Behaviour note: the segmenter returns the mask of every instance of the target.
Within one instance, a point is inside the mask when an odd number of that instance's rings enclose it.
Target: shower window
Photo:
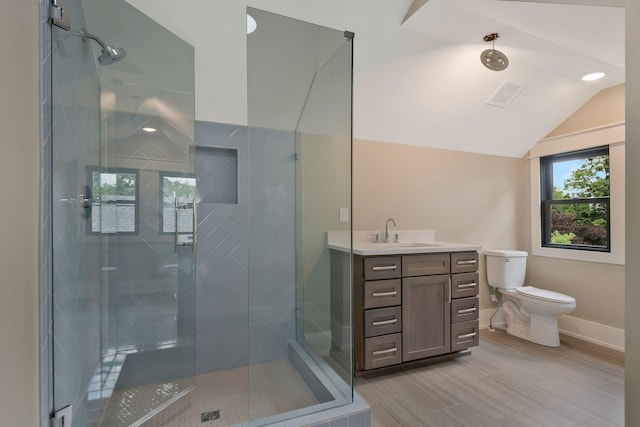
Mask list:
[[[193,215],[192,208],[184,209],[176,209],[176,204],[182,206],[191,204],[196,194],[196,179],[193,175],[189,175],[170,173],[160,173],[161,215],[161,233],[174,233],[176,230],[176,212],[178,216],[178,233],[191,233],[193,229]]]
[[[130,169],[118,169],[118,171],[111,171],[93,168],[88,170],[91,184],[90,191],[84,195],[86,202],[91,204],[91,209],[84,214],[91,217],[88,223],[89,232],[99,234],[136,234],[138,227],[138,189],[139,171]]]

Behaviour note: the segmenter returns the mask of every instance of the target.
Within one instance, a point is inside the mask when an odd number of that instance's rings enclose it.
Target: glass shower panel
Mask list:
[[[332,253],[326,247],[327,232],[341,233],[345,235],[344,241],[350,241],[351,231],[351,160],[352,150],[351,103],[352,40],[346,37],[344,42],[322,67],[316,75],[302,113],[296,134],[297,165],[296,170],[296,238],[297,306],[298,312],[296,328],[298,341],[308,349],[309,353],[326,372],[327,378],[333,378],[330,367],[342,378],[334,386],[345,391],[345,396],[351,397],[352,381],[352,327],[350,278],[337,277],[336,263],[341,263],[340,271],[350,271],[351,257]]]
[[[268,423],[352,403],[352,381],[344,381],[328,361],[331,331],[331,303],[330,268],[325,241],[326,231],[338,229],[350,234],[350,223],[338,224],[339,207],[351,208],[351,40],[343,32],[247,7],[247,12],[257,21],[257,29],[247,37],[249,152],[249,381],[248,389],[249,420]],[[346,353],[350,352],[350,315],[344,323]],[[309,346],[305,337],[317,338],[319,346]],[[350,294],[347,288],[347,300],[341,301],[349,314]],[[329,175],[331,183],[322,181]]]
[[[104,378],[100,374],[101,350],[101,267],[102,247],[100,237],[87,233],[87,226],[93,218],[92,199],[85,176],[86,166],[100,164],[100,83],[95,60],[87,55],[87,47],[82,39],[56,27],[52,27],[52,68],[51,103],[52,141],[51,174],[52,286],[51,294],[53,321],[52,353],[53,361],[53,395],[55,411],[71,405],[75,425],[90,425],[95,420],[93,403]],[[74,25],[86,27],[81,14]]]
[[[53,151],[53,246],[54,364],[53,368],[55,409],[73,404],[73,426],[125,426],[140,424],[194,388],[195,356],[195,281],[194,266],[196,246],[194,144],[194,48],[124,1],[78,0],[66,2],[66,13],[72,16],[71,31],[53,27],[52,81]],[[126,51],[126,57],[108,64],[97,40]]]

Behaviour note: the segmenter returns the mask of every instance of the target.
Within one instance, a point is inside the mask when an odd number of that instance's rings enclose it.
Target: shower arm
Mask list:
[[[79,31],[72,31],[71,34],[82,37],[83,41],[87,39],[89,39],[93,40],[99,44],[103,49],[107,49],[109,46],[104,43],[101,39],[83,30]]]

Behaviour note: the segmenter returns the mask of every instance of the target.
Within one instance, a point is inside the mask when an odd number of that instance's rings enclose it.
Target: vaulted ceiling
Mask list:
[[[429,0],[400,27],[405,37],[413,37],[417,46],[412,51],[358,71],[358,92],[360,111],[356,111],[356,119],[364,118],[368,126],[360,128],[356,122],[357,133],[366,138],[518,157],[523,155],[538,141],[601,89],[624,82],[624,11],[620,8],[609,8],[484,0]],[[497,72],[486,69],[480,62],[480,53],[491,46],[483,41],[483,35],[495,32],[500,33],[494,47],[506,54],[511,63],[506,70]],[[487,105],[487,101],[504,82],[523,87],[522,91],[506,108]],[[584,82],[579,78],[588,71],[605,70],[608,76],[597,82]]]
[[[515,157],[523,156],[536,143],[599,91],[624,82],[624,9],[599,7],[492,0],[418,0],[412,14],[403,22],[414,1],[408,0],[190,0],[178,6],[171,0],[126,0],[132,5],[195,47],[196,119],[246,125],[246,40],[244,16],[246,5],[321,25],[355,32],[354,69],[354,136],[358,138]],[[509,68],[500,72],[488,70],[480,63],[480,52],[492,46],[482,39],[487,33],[500,33],[494,45],[510,59]],[[87,17],[90,26],[96,26],[101,36],[130,51],[128,61],[135,61],[133,34],[125,38],[122,29],[114,31],[113,21],[105,20],[102,24]],[[506,107],[487,105],[488,101],[504,83],[522,90]],[[606,70],[606,78],[595,82],[584,82],[579,79],[585,72]],[[145,64],[136,64],[136,69],[143,69]]]

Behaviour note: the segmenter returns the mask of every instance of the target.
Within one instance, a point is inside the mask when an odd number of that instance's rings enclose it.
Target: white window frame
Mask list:
[[[624,265],[625,261],[625,130],[624,122],[609,125],[542,140],[530,151],[531,219],[531,231],[532,255],[573,260]],[[540,176],[540,157],[598,147],[609,145],[610,179],[610,230],[611,252],[595,252],[563,248],[541,247],[541,199]]]

